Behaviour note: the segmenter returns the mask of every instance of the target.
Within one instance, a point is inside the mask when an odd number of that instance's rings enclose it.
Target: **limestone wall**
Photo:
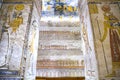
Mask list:
[[[85,76],[86,80],[98,80],[98,73],[97,62],[95,54],[94,46],[94,42],[93,37],[91,23],[90,18],[89,11],[87,3],[87,1],[85,0],[81,1],[81,0],[79,2],[79,9],[81,28],[81,33],[83,44],[82,43],[83,47],[82,48],[84,52],[85,67]]]
[[[28,37],[27,47],[26,51],[27,55],[26,54],[27,57],[25,71],[24,79],[27,80],[35,80],[36,75],[36,71],[37,57],[38,49],[39,35],[39,28],[40,24],[39,23],[40,17],[35,4],[33,4],[33,8],[31,16],[30,25],[30,27]]]

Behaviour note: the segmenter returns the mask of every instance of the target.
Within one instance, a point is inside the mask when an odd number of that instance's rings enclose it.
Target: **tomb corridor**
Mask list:
[[[0,80],[120,80],[120,0],[0,0]]]

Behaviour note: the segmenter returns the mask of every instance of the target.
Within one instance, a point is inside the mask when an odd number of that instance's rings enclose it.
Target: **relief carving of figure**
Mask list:
[[[23,22],[22,14],[21,10],[25,9],[24,8],[24,5],[20,4],[19,5],[15,5],[15,10],[13,5],[8,5],[6,9],[5,7],[5,11],[4,9],[3,12],[2,16],[5,16],[0,20],[2,20],[1,23],[2,21],[1,25],[2,25],[1,27],[2,29],[0,37],[0,57],[1,55],[0,60],[0,68],[5,67],[5,68],[9,68],[9,62],[11,59],[12,53],[13,53],[12,49],[13,51],[13,46],[16,41],[16,37],[15,37],[17,35],[16,31],[17,31],[19,27]],[[13,37],[14,35],[14,37],[10,38],[12,34]]]
[[[110,46],[111,50],[112,62],[112,67],[113,71],[111,75],[108,76],[113,76],[117,75],[115,74],[118,69],[120,69],[120,22],[116,16],[114,16],[114,15],[111,11],[111,9],[109,5],[104,5],[103,4],[102,9],[104,12],[104,31],[103,35],[100,40],[102,42],[104,42],[106,39],[108,34],[109,34]]]

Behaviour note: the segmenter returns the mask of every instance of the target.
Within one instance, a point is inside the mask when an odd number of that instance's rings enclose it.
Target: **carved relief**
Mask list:
[[[105,19],[104,24],[104,32],[102,38],[100,39],[101,43],[102,41],[103,43],[106,38],[109,32],[110,39],[109,37],[110,43],[111,53],[112,57],[112,61],[113,71],[111,75],[108,76],[116,76],[116,72],[119,68],[120,70],[120,22],[118,18],[114,16],[114,14],[110,11],[111,9],[109,5],[103,5],[102,8],[103,12],[104,10],[103,16],[104,14],[104,21]]]
[[[18,70],[20,69],[21,59],[23,51],[23,47],[25,38],[27,22],[30,10],[30,8],[28,4],[27,5],[21,4],[4,4],[1,10],[2,10],[0,24],[1,22],[1,26],[0,26],[2,29],[0,41],[0,66],[3,68],[7,68],[11,69]]]
[[[98,9],[98,13],[94,14],[92,13],[90,14],[91,18],[92,25],[95,44],[95,49],[98,60],[98,64],[100,65],[99,67],[100,77],[116,77],[120,75],[120,24],[119,7],[119,2],[105,2],[99,1],[99,5],[98,3],[93,3],[96,4]],[[91,5],[93,5],[92,3]]]

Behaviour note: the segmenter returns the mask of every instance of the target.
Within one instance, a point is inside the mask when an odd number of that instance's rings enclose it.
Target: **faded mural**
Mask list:
[[[78,14],[78,7],[77,9],[78,5],[78,0],[43,0],[42,4],[43,2],[42,9],[42,16],[77,16]]]
[[[78,27],[80,26],[78,14],[78,0],[43,0],[42,2],[42,6],[41,19],[40,23],[42,26],[57,27],[63,26],[66,27],[71,27],[75,26],[73,27]]]
[[[21,76],[26,80],[35,80],[36,75],[36,71],[37,53],[38,46],[39,30],[39,23],[40,18],[38,14],[39,14],[41,10],[40,8],[38,13],[37,10],[38,10],[37,8],[39,5],[35,3],[34,5],[30,3],[26,4],[22,4],[18,2],[18,3],[13,2],[9,3],[8,1],[7,5],[5,2],[4,5],[2,7],[0,15],[1,16],[0,21],[0,69],[14,70],[19,71]],[[31,14],[33,15],[30,15]]]
[[[2,7],[0,15],[1,16],[0,21],[0,29],[1,27],[0,32],[0,68],[5,68],[9,69],[20,70],[21,60],[23,52],[23,48],[25,37],[27,25],[27,23],[30,11],[30,7],[29,5],[19,4],[4,4]]]
[[[56,27],[56,26],[60,27],[60,25],[63,26],[70,24],[69,26],[79,26],[80,22],[79,24],[78,9],[78,0],[43,0],[42,3],[42,8],[41,17],[42,15],[41,20],[41,24],[46,26],[47,25],[51,27],[54,27],[52,26]]]
[[[104,78],[109,78],[113,79],[118,80],[118,78],[111,78],[114,77],[119,77],[120,75],[120,14],[119,16],[120,12],[120,2],[89,2],[89,9],[91,17],[92,24],[94,37],[95,43],[95,48],[96,54],[98,58],[99,72],[99,74],[102,80]]]

